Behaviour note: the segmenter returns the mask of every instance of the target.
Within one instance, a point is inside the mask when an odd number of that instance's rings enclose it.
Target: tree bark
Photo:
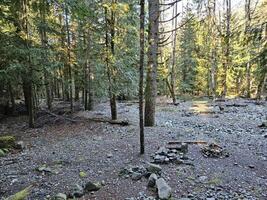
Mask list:
[[[140,0],[140,50],[139,69],[139,119],[140,137],[140,154],[144,154],[145,150],[144,135],[144,125],[143,106],[143,98],[144,72],[144,43],[145,43],[144,39],[144,35],[145,17],[145,9],[144,11],[145,0]]]
[[[246,0],[245,8],[246,18],[246,22],[245,31],[248,48],[248,53],[250,57],[250,53],[249,36],[250,32],[251,16],[251,0]],[[248,61],[246,67],[246,97],[249,98],[251,97],[251,65],[250,61]]]
[[[227,94],[227,76],[228,70],[230,63],[230,41],[231,31],[230,27],[231,17],[231,0],[226,0],[226,28],[225,45],[225,54],[224,52],[225,59],[223,65],[223,91],[222,95],[224,98]]]
[[[109,52],[109,48],[108,31],[109,30],[108,23],[108,17],[107,8],[105,8],[105,12],[106,30],[105,44],[106,46],[106,61],[107,73],[109,85],[109,96],[111,112],[111,116],[112,120],[116,120],[117,118],[116,97],[113,85],[115,80],[114,79],[113,70],[114,70],[111,62],[109,58],[110,58]],[[110,27],[110,34],[111,36],[110,41],[110,45],[111,55],[114,56],[115,54],[114,38],[115,36],[115,16],[114,11],[111,12]],[[111,3],[115,3],[114,1]]]
[[[175,85],[176,79],[176,69],[175,71],[176,63],[176,44],[177,28],[177,17],[174,16],[177,16],[177,8],[178,4],[176,2],[173,13],[174,21],[174,27],[173,27],[175,31],[173,32],[174,36],[173,34],[172,52],[172,62],[171,79],[170,83],[171,87],[171,94],[173,102],[173,104],[176,104],[176,98],[175,94],[176,84]]]
[[[39,7],[42,24],[42,27],[40,31],[41,43],[44,52],[42,54],[43,65],[45,65],[47,62],[47,42],[46,23],[46,0],[42,0],[40,4],[40,9]],[[48,72],[45,66],[43,66],[44,81],[46,93],[46,101],[48,109],[51,110],[52,106],[52,95],[51,86],[51,82],[48,75]]]
[[[155,108],[156,104],[157,88],[157,77],[158,55],[158,43],[159,39],[158,35],[159,19],[159,0],[148,0],[149,20],[148,41],[149,44],[148,49],[148,55],[147,76],[145,94],[145,126],[154,126],[155,124]]]
[[[69,93],[70,107],[72,113],[73,111],[73,81],[72,77],[71,60],[71,47],[70,38],[69,21],[69,12],[67,3],[65,1],[65,21],[67,37],[67,55],[68,59],[67,63],[68,69],[68,77]]]

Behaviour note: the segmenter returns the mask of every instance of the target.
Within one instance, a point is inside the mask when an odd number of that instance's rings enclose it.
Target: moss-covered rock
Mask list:
[[[1,136],[0,139],[0,149],[4,149],[13,148],[16,146],[15,139],[15,137],[11,136]]]
[[[31,191],[32,187],[33,186],[30,186],[13,195],[7,198],[6,200],[25,200],[27,198]]]

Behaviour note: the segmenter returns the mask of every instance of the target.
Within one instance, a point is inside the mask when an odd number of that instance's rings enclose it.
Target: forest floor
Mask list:
[[[158,102],[156,112],[156,127],[145,127],[145,139],[146,153],[141,157],[139,153],[138,104],[132,102],[118,103],[118,113],[119,119],[129,119],[130,126],[113,125],[108,123],[84,121],[72,123],[70,122],[54,124],[32,129],[27,128],[26,117],[10,117],[2,121],[0,125],[0,135],[13,135],[26,143],[26,149],[21,152],[11,153],[4,157],[0,158],[0,200],[32,184],[33,188],[28,199],[37,200],[48,199],[58,193],[69,193],[76,184],[82,185],[89,181],[102,181],[103,185],[100,190],[85,195],[79,199],[116,200],[123,200],[130,197],[137,198],[145,194],[156,197],[156,193],[147,188],[147,179],[143,178],[137,181],[119,176],[119,171],[128,166],[146,166],[147,162],[152,161],[151,156],[161,147],[166,145],[170,141],[201,141],[214,142],[222,147],[230,155],[222,158],[212,158],[203,156],[201,149],[203,145],[199,144],[190,144],[187,155],[190,165],[169,163],[160,165],[162,169],[162,176],[172,188],[172,196],[178,199],[185,197],[192,199],[267,199],[267,129],[258,127],[266,117],[267,109],[267,102],[257,105],[254,101],[245,99],[214,103],[209,101],[189,101],[181,102],[177,107],[163,101]],[[102,103],[97,105],[94,112],[79,111],[74,114],[79,119],[95,117],[109,117],[109,103]],[[52,170],[48,173],[42,173],[35,169],[45,164]],[[223,111],[219,109],[218,104],[223,107]]]

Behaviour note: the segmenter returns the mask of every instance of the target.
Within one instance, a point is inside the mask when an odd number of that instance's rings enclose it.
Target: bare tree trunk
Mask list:
[[[94,99],[93,82],[93,75],[92,66],[90,62],[90,54],[91,42],[91,38],[89,30],[88,29],[87,42],[87,48],[86,52],[87,56],[86,65],[86,82],[87,80],[86,87],[86,93],[87,109],[89,110],[93,110],[94,106]]]
[[[109,49],[108,30],[108,21],[107,17],[108,17],[107,9],[105,8],[106,29],[106,36],[105,40],[106,48],[106,59],[107,73],[109,85],[109,96],[111,112],[111,116],[112,120],[116,120],[117,118],[116,98],[116,97],[113,85],[115,80],[114,79],[113,70],[114,70],[109,58],[110,57],[108,47]],[[110,43],[110,47],[112,56],[116,55],[115,54],[114,42],[115,32],[115,18],[114,11],[111,12],[110,27],[110,36],[111,34]]]
[[[22,0],[21,3],[22,17],[23,15],[22,19],[21,23],[22,23],[21,27],[23,27],[23,31],[25,32],[26,36],[26,48],[28,52],[28,56],[27,61],[28,69],[26,73],[26,75],[23,79],[23,86],[25,101],[26,106],[27,104],[27,108],[29,116],[29,127],[32,128],[34,127],[34,112],[33,93],[33,79],[32,81],[33,76],[33,72],[31,64],[30,44],[29,43],[30,37],[29,33],[28,14],[28,1],[26,0]]]
[[[227,76],[228,70],[230,63],[230,40],[231,32],[230,28],[231,16],[231,0],[226,0],[226,28],[225,45],[225,60],[223,64],[223,92],[222,96],[225,97],[227,94]]]
[[[266,85],[265,87],[267,80],[267,73],[265,72],[262,76],[262,77],[257,88],[257,92],[256,97],[257,99],[261,99],[261,96],[264,92]]]
[[[176,86],[175,81],[176,83],[176,69],[175,71],[176,65],[176,46],[177,28],[177,17],[174,16],[176,16],[178,11],[177,10],[178,3],[176,3],[173,12],[173,17],[175,17],[175,19],[173,21],[173,28],[175,29],[173,37],[172,50],[172,62],[171,79],[170,83],[171,87],[171,94],[173,102],[173,104],[176,104],[176,98],[175,94]]]
[[[11,109],[11,113],[14,114],[15,108],[15,99],[12,86],[10,81],[8,84],[9,98],[10,96],[11,106],[12,106]]]
[[[140,154],[144,154],[145,150],[144,137],[144,128],[143,103],[143,95],[144,75],[144,43],[145,43],[144,39],[144,35],[145,17],[145,12],[144,8],[145,4],[145,0],[140,0],[140,51],[139,70],[140,75],[139,80],[139,119],[140,137]]]
[[[250,55],[250,51],[249,38],[250,31],[251,15],[251,8],[250,10],[251,4],[251,0],[246,0],[245,8],[246,18],[246,23],[245,32],[247,39],[248,50],[248,54]],[[251,65],[250,61],[248,61],[246,67],[246,94],[247,98],[250,98],[251,96],[251,90],[250,92],[251,84]]]
[[[65,21],[67,37],[67,53],[68,59],[67,63],[68,69],[68,77],[69,93],[70,104],[71,112],[73,112],[73,81],[72,77],[71,60],[71,47],[70,38],[69,21],[69,12],[68,7],[66,1],[65,4]]]
[[[40,31],[41,42],[44,53],[43,51],[42,55],[43,65],[44,65],[47,63],[47,43],[46,24],[46,3],[48,3],[44,0],[42,0],[42,2],[40,5],[40,9],[39,7],[42,22],[43,26]],[[46,101],[48,109],[51,110],[52,106],[52,98],[51,83],[47,70],[44,66],[43,69],[44,77],[44,81],[46,93]]]
[[[148,57],[147,76],[145,94],[145,126],[154,126],[155,124],[155,108],[156,104],[157,88],[157,77],[158,55],[158,43],[159,39],[158,35],[159,19],[159,0],[149,0],[148,2],[149,18],[149,27],[148,40],[149,44],[148,49]]]
[[[217,76],[216,78],[217,70],[217,58],[216,60],[217,54],[217,47],[216,34],[216,30],[215,26],[216,26],[215,22],[216,18],[216,12],[215,14],[216,8],[216,0],[209,0],[209,5],[208,3],[209,8],[209,12],[211,31],[211,39],[210,37],[211,43],[211,58],[210,56],[211,62],[210,81],[210,85],[211,93],[214,100],[216,97],[216,88]]]

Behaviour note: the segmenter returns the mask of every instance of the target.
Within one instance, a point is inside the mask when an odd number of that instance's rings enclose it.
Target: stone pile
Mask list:
[[[162,147],[159,148],[152,157],[153,157],[153,161],[151,162],[158,164],[167,164],[171,162],[178,163],[176,164],[181,164],[185,163],[185,160],[189,159],[184,155],[187,153],[188,149],[188,144],[184,143],[182,143],[174,146]]]
[[[201,149],[201,151],[205,157],[219,158],[228,157],[229,157],[229,153],[228,152],[227,153],[225,149],[214,143],[210,143],[212,144],[209,144],[205,146]]]
[[[130,178],[133,180],[138,180],[142,178],[143,177],[148,178],[148,181],[147,186],[150,188],[155,188],[157,191],[157,195],[160,200],[166,200],[170,198],[171,196],[171,188],[161,176],[160,178],[161,174],[162,168],[158,165],[152,163],[148,163],[146,167],[140,166],[142,167],[129,167],[125,168],[120,171],[119,175],[124,177],[126,178]],[[147,200],[152,200],[156,199],[150,196],[148,197],[144,195],[140,195],[142,196],[140,197],[134,198],[136,197],[127,198],[127,200],[140,200],[138,199]]]
[[[143,177],[147,178],[153,173],[160,175],[161,173],[162,168],[159,166],[152,163],[148,163],[146,167],[142,166],[131,166],[123,168],[119,173],[119,176],[126,178],[130,178],[135,181],[139,180]]]
[[[68,195],[67,195],[63,193],[59,193],[55,195],[52,199],[53,200],[62,200],[73,199],[80,198],[86,194],[87,193],[97,191],[102,187],[102,184],[98,182],[94,182],[88,181],[83,187],[78,184],[74,185],[76,186],[72,188]]]

